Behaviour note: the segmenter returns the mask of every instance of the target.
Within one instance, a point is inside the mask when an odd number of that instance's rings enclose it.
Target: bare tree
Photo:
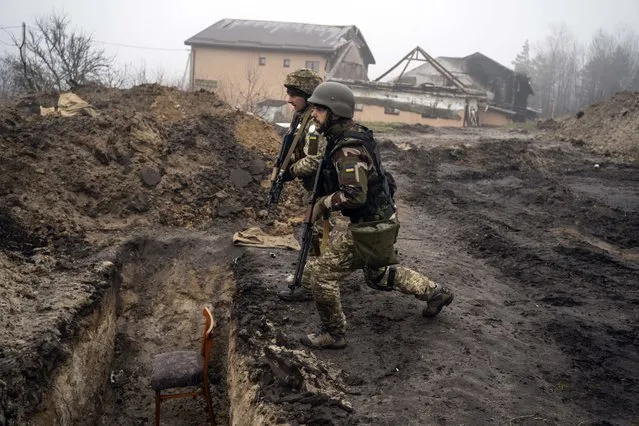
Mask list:
[[[246,75],[246,86],[244,90],[240,90],[240,95],[243,101],[243,110],[254,113],[257,111],[258,103],[262,101],[266,98],[266,89],[264,84],[261,79],[260,70],[256,64],[252,66],[247,66]]]
[[[101,82],[113,61],[102,49],[95,47],[92,36],[80,30],[71,28],[67,16],[55,14],[36,19],[34,23],[25,33],[23,41],[12,35],[13,42],[20,51],[20,55],[13,54],[8,57],[9,70],[16,85],[25,91],[45,91],[56,90],[61,91],[78,84]]]
[[[543,115],[552,117],[570,112],[574,109],[577,103],[579,87],[579,73],[581,64],[582,50],[575,38],[564,24],[553,27],[550,35],[541,42],[536,44],[536,52],[530,63],[531,82],[536,95],[530,103],[534,106],[541,109]]]
[[[6,58],[0,58],[0,103],[6,102],[13,97],[18,93],[18,89],[15,85],[15,81],[12,77],[11,70],[11,66]]]
[[[531,53],[530,45],[527,39],[522,46],[522,50],[516,57],[512,62],[515,72],[519,73],[523,73],[530,76],[532,69],[532,63],[530,55]]]
[[[126,87],[127,79],[127,66],[125,63],[124,67],[117,67],[112,63],[105,71],[102,77],[102,82],[104,86],[108,87],[121,89]]]
[[[552,27],[550,35],[534,45],[532,56],[526,43],[513,62],[515,70],[527,71],[535,93],[529,104],[542,110],[542,116],[553,117],[574,112],[585,104],[609,97],[620,90],[639,90],[639,37],[633,29],[628,27],[620,29],[614,33],[598,30],[585,50],[564,24]]]
[[[126,63],[118,68],[113,67],[108,74],[111,78],[104,78],[104,84],[111,87],[124,88],[147,84],[156,84],[184,89],[184,85],[181,77],[177,75],[172,76],[168,75],[165,69],[161,67],[157,67],[152,73],[148,71],[146,63],[142,62],[137,65],[130,63]]]
[[[610,96],[619,91],[637,88],[636,82],[639,71],[639,38],[633,30],[628,28],[623,28],[614,35],[601,29],[595,34],[589,46],[587,59],[582,72],[584,88],[582,99],[584,103],[590,103]]]
[[[262,79],[260,69],[257,65],[247,65],[244,74],[245,78],[239,85],[229,81],[222,83],[218,93],[222,99],[231,105],[248,112],[254,113],[258,112],[259,108],[258,104],[267,98],[267,88]]]

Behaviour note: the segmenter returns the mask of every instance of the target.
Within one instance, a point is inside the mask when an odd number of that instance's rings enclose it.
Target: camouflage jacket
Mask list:
[[[381,165],[381,160],[371,135],[373,153],[363,145],[361,138],[348,137],[347,133],[355,132],[365,135],[368,130],[352,121],[346,121],[334,126],[326,132],[329,163],[323,173],[324,191],[325,195],[322,201],[329,211],[339,211],[353,221],[370,221],[390,218],[394,212],[394,204],[388,189],[384,190],[384,185],[388,184],[378,169],[377,164]]]
[[[291,160],[290,171],[292,176],[301,178],[305,181],[314,178],[317,169],[325,152],[326,144],[326,139],[315,130],[315,125],[310,118],[302,129],[301,120],[296,130],[296,137],[298,132],[301,132],[300,140],[294,152],[294,156]],[[305,111],[295,113],[301,116]]]

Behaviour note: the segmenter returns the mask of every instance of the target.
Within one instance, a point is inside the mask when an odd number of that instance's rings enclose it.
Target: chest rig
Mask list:
[[[373,137],[372,131],[358,124],[354,129],[350,129],[337,136],[328,136],[327,138],[326,161],[323,171],[324,195],[331,194],[339,190],[338,174],[334,164],[330,159],[337,150],[347,147],[363,147],[371,158],[373,162],[373,166],[368,175],[368,188],[365,205],[352,209],[344,209],[340,212],[354,223],[375,221],[390,218],[395,211],[393,198],[395,187],[394,181],[390,173],[386,172],[382,165],[379,150]]]

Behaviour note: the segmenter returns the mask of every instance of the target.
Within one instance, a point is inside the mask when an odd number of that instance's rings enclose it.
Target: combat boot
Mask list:
[[[306,335],[300,338],[300,342],[305,346],[318,349],[343,349],[346,345],[345,335],[342,333],[335,334],[328,331],[325,327],[321,326],[317,332]]]
[[[422,316],[427,317],[433,317],[440,313],[443,307],[449,305],[453,301],[454,297],[454,293],[448,289],[440,285],[438,285],[427,302],[427,307],[423,309]]]
[[[289,302],[308,301],[312,300],[312,295],[310,290],[302,286],[301,286],[293,290],[287,289],[279,292],[278,296],[281,300]]]

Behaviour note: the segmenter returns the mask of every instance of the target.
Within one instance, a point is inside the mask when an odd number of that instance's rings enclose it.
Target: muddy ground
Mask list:
[[[614,156],[552,132],[532,129],[438,129],[410,126],[378,133],[385,161],[397,178],[401,226],[398,245],[401,262],[454,289],[456,301],[433,320],[420,317],[423,302],[401,294],[377,292],[366,287],[357,272],[341,286],[348,323],[347,348],[341,351],[308,351],[298,343],[298,337],[318,326],[312,302],[284,303],[275,296],[295,270],[296,251],[234,247],[230,238],[237,231],[256,224],[271,232],[300,231],[287,225],[287,217],[299,218],[303,202],[289,187],[279,208],[269,220],[257,215],[267,195],[263,183],[279,139],[272,127],[230,109],[206,93],[185,94],[153,86],[125,91],[86,91],[80,94],[102,111],[101,119],[40,117],[29,110],[43,99],[31,100],[0,111],[0,165],[3,171],[0,198],[0,282],[3,329],[0,335],[0,425],[47,424],[47,420],[73,417],[50,409],[45,401],[62,392],[54,378],[59,367],[77,354],[74,348],[90,318],[114,290],[117,317],[112,327],[112,353],[95,350],[109,361],[95,364],[93,407],[69,424],[136,425],[153,423],[153,394],[149,386],[150,360],[159,351],[197,347],[201,324],[200,306],[211,306],[217,321],[211,370],[215,424],[456,425],[467,424],[542,425],[639,425],[638,343],[639,265],[639,165],[626,157]],[[162,408],[163,425],[197,425],[206,423],[203,402],[191,399],[165,402]]]
[[[573,147],[524,138],[510,139],[507,131],[498,139],[468,138],[479,131],[444,131],[441,140],[439,133],[403,135],[405,151],[387,143],[384,155],[399,179],[401,229],[398,243],[402,262],[455,289],[456,301],[433,321],[420,317],[421,303],[406,295],[381,293],[368,289],[356,273],[342,287],[343,303],[348,322],[348,347],[342,351],[316,351],[316,356],[346,371],[344,396],[353,406],[352,413],[341,409],[314,412],[306,403],[291,404],[300,423],[319,424],[331,417],[334,424],[437,424],[614,425],[636,424],[639,419],[638,349],[639,259],[639,201],[638,166],[588,154]],[[265,314],[286,344],[299,349],[294,336],[314,329],[317,319],[312,302],[293,304],[277,301],[276,294],[296,258],[294,254],[281,253],[274,259],[267,253],[253,251],[244,255],[238,286],[250,286],[244,296],[255,311],[254,318]],[[287,397],[272,392],[263,397],[277,402]],[[448,145],[457,133],[460,138],[456,147]]]

